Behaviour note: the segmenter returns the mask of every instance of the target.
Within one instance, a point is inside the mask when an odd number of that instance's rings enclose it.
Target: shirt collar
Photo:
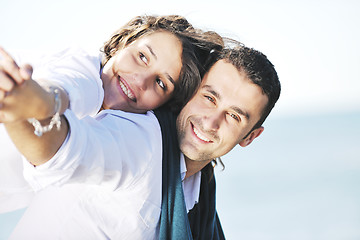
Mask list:
[[[186,174],[187,170],[185,161],[184,156],[184,155],[182,152],[180,155],[180,168],[181,176],[181,180],[184,181]]]
[[[187,211],[188,212],[193,208],[196,203],[198,203],[200,191],[201,177],[201,171],[200,171],[189,177],[185,179],[186,174],[187,170],[184,156],[181,152],[180,161],[180,168],[182,183]]]

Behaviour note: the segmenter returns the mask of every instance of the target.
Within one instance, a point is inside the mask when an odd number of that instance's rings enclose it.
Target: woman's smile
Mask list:
[[[126,81],[122,78],[119,75],[118,77],[119,81],[118,81],[120,88],[120,89],[131,101],[136,102],[136,98],[135,95],[132,90],[128,85]]]
[[[163,104],[170,99],[175,88],[175,83],[179,78],[182,65],[181,57],[182,55],[182,45],[178,38],[170,32],[160,31],[143,37],[133,42],[124,48],[117,51],[104,66],[102,74],[104,93],[104,108],[119,109],[129,112],[142,113],[156,108]]]

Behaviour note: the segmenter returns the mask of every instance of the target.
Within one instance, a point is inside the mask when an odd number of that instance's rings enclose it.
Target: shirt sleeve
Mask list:
[[[33,75],[33,80],[43,80],[48,81],[64,89],[68,94],[70,101],[70,109],[75,113],[78,118],[81,118],[88,115],[93,116],[97,114],[102,104],[104,95],[102,85],[102,81],[100,77],[100,58],[99,54],[92,54],[80,48],[72,47],[55,53],[43,54],[31,54],[27,53],[21,54],[15,53],[13,56],[18,64],[21,65],[25,63],[28,63],[32,65],[34,70]]]
[[[100,184],[113,189],[119,186],[129,186],[152,166],[152,161],[158,161],[162,157],[161,136],[160,128],[156,119],[153,115],[148,116],[139,114],[125,113],[120,111],[123,115],[110,114],[116,110],[107,110],[96,119],[87,116],[79,121],[72,111],[68,110],[64,113],[70,125],[70,130],[67,139],[52,159],[40,166],[34,167],[29,164],[25,165],[24,175],[27,180],[35,191],[42,189],[49,185],[61,185],[65,183],[77,183]]]

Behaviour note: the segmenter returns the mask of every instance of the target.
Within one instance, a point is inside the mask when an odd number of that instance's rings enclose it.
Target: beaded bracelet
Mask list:
[[[46,126],[42,126],[39,120],[32,118],[27,119],[29,123],[33,125],[34,129],[34,134],[39,137],[40,137],[45,133],[51,131],[55,124],[57,130],[60,130],[61,122],[60,114],[59,114],[61,107],[60,91],[56,88],[50,88],[53,90],[55,101],[55,113],[51,119],[50,123]]]

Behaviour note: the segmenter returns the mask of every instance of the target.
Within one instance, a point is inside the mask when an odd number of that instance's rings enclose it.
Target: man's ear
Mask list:
[[[240,146],[245,147],[249,145],[254,139],[261,135],[261,134],[264,130],[264,127],[262,126],[258,128],[253,130],[248,136],[239,143]]]

